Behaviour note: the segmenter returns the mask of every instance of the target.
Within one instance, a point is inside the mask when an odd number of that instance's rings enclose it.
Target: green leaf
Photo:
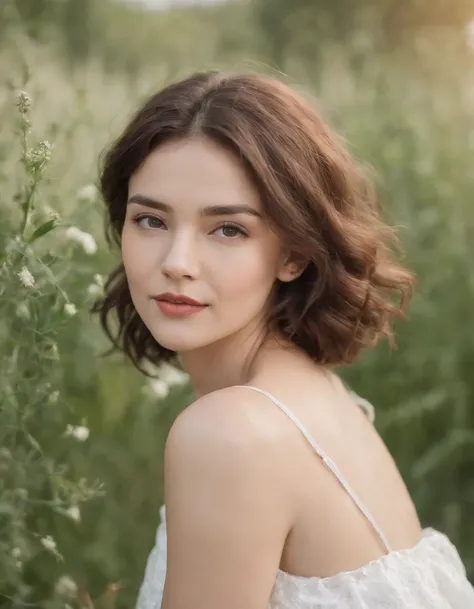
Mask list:
[[[30,443],[32,447],[36,449],[40,454],[43,454],[43,451],[40,445],[36,439],[28,432],[25,432],[26,436]]]
[[[54,219],[49,220],[36,229],[30,238],[28,243],[31,243],[35,241],[42,236],[43,236],[55,228],[58,222],[57,218],[52,218]]]

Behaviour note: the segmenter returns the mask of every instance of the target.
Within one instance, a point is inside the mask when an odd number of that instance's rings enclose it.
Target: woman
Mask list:
[[[198,73],[161,91],[145,103],[106,155],[101,182],[113,237],[121,247],[123,264],[109,277],[104,300],[96,306],[107,334],[139,368],[178,358],[189,375],[197,399],[177,417],[169,433],[164,454],[166,504],[139,597],[138,609],[319,609],[336,607],[340,609],[466,609],[474,607],[474,594],[457,551],[443,533],[421,527],[412,501],[390,454],[363,410],[333,372],[338,365],[349,364],[382,336],[391,338],[391,320],[401,315],[413,282],[412,274],[393,261],[389,247],[394,235],[378,216],[373,194],[363,175],[335,135],[307,103],[279,81],[257,74]],[[120,330],[115,336],[108,319],[116,311]]]

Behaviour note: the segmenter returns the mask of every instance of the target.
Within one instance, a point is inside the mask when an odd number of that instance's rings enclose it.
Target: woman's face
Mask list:
[[[157,342],[165,348],[181,353],[202,348],[237,334],[246,334],[250,329],[259,327],[264,317],[268,298],[276,279],[289,280],[289,273],[283,263],[283,252],[278,238],[264,218],[258,194],[235,156],[204,136],[169,142],[154,150],[130,179],[126,217],[122,234],[122,256],[132,300],[139,315]],[[154,299],[165,293],[187,296],[207,306],[186,310],[178,307],[170,311],[170,306]]]

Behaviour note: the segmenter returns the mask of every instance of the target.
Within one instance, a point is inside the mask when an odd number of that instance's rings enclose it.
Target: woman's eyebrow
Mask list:
[[[234,204],[230,205],[215,205],[203,208],[200,210],[200,214],[204,216],[220,216],[225,215],[248,214],[261,218],[263,217],[261,213],[255,209],[245,204]],[[143,195],[135,194],[128,199],[128,204],[134,203],[169,213],[173,211],[172,207],[167,204]]]

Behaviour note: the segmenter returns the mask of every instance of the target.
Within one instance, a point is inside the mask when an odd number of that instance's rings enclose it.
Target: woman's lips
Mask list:
[[[171,301],[163,300],[155,300],[161,312],[166,315],[170,317],[187,317],[196,314],[204,309],[208,305],[197,305],[185,303],[179,303]]]

